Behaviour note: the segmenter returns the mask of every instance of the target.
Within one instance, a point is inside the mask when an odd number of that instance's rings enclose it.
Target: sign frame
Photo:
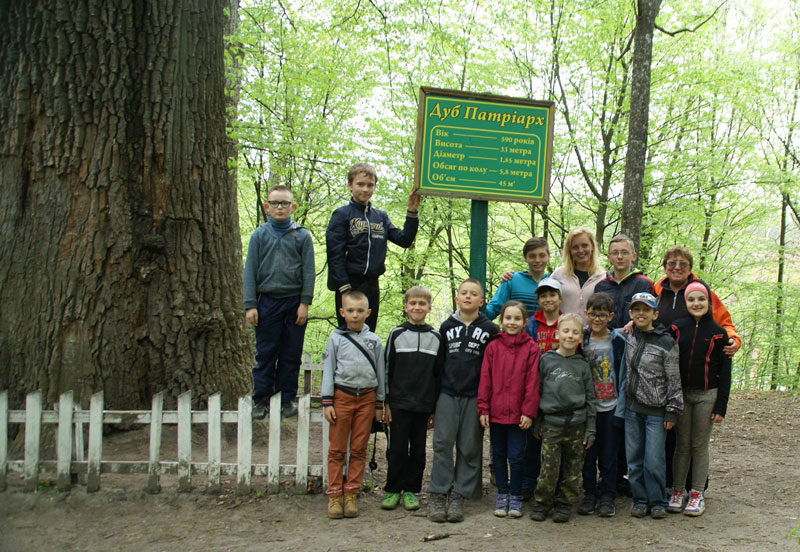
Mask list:
[[[415,148],[415,164],[413,190],[422,195],[440,196],[492,201],[513,202],[542,205],[549,205],[549,199],[553,143],[555,106],[554,102],[490,94],[426,87],[420,87],[417,120],[417,132]],[[428,172],[423,166],[427,155],[434,155],[427,143],[433,140],[426,140],[428,117],[427,109],[428,99],[440,98],[444,101],[460,101],[460,113],[453,122],[464,122],[468,108],[473,110],[473,115],[477,113],[478,107],[493,106],[507,110],[513,110],[515,121],[519,108],[528,109],[535,108],[537,112],[546,111],[545,127],[545,143],[538,146],[545,151],[540,153],[539,178],[535,183],[534,191],[541,185],[541,194],[532,197],[523,195],[529,191],[516,194],[512,191],[464,190],[465,185],[462,180],[457,180],[453,183],[438,185],[430,180],[423,182]],[[509,127],[506,134],[536,137],[537,141],[541,141],[541,136],[532,132],[525,133],[524,123],[513,128]],[[498,132],[484,129],[479,132]],[[525,159],[519,162],[530,162]],[[447,140],[455,140],[451,136]],[[456,187],[462,189],[446,189]]]

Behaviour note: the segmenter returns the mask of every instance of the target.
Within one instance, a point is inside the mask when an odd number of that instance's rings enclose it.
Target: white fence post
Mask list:
[[[60,396],[59,403],[59,416],[57,438],[57,488],[61,491],[68,491],[71,486],[72,435],[73,404],[73,391],[67,391]]]
[[[164,391],[155,394],[152,399],[150,430],[150,443],[149,454],[147,492],[154,494],[160,492],[160,454],[162,435],[163,403]]]
[[[0,392],[0,491],[6,490],[6,479],[8,468],[8,391],[6,390]]]
[[[249,494],[251,485],[252,457],[252,420],[251,416],[252,406],[251,398],[248,396],[239,397],[238,406],[238,427],[237,432],[238,452],[237,486],[239,494]]]
[[[322,480],[323,492],[328,488],[328,460],[329,438],[329,424],[323,414],[322,427],[322,434],[321,438],[322,444]]]
[[[179,395],[178,400],[178,492],[191,492],[191,461],[192,457],[191,428],[191,392],[187,391]]]
[[[99,490],[100,486],[101,463],[102,453],[103,421],[104,393],[102,391],[92,395],[90,405],[89,449],[88,459],[87,482],[87,492],[95,492]]]
[[[295,484],[295,494],[303,494],[307,492],[308,471],[308,467],[310,416],[310,402],[311,398],[310,394],[304,394],[298,402],[296,463]]]
[[[219,494],[221,483],[221,471],[220,467],[221,461],[221,397],[220,393],[215,393],[208,398],[208,452],[207,475],[207,493],[214,494]]]
[[[269,435],[268,464],[267,486],[269,493],[277,493],[280,488],[280,440],[281,402],[281,394],[279,391],[270,398]]]
[[[41,428],[41,391],[36,391],[28,394],[26,400],[25,442],[24,449],[25,453],[24,466],[24,490],[28,492],[36,491],[38,484],[39,460],[40,434]]]

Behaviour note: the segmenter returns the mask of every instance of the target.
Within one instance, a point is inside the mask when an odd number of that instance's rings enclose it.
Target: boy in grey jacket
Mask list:
[[[536,521],[544,521],[550,508],[554,509],[553,522],[567,522],[570,518],[572,505],[578,497],[580,476],[584,457],[584,450],[593,445],[596,431],[596,402],[591,368],[585,358],[577,350],[583,339],[583,318],[577,314],[567,313],[560,317],[558,323],[558,349],[546,352],[541,358],[539,364],[540,397],[539,411],[534,428],[534,436],[542,439],[541,468],[534,496],[535,502],[529,517]],[[556,488],[560,470],[564,473],[560,485]]]
[[[638,518],[645,517],[649,511],[652,517],[658,519],[666,517],[666,472],[665,447],[666,431],[672,428],[683,409],[683,399],[679,369],[679,353],[677,344],[672,337],[661,325],[654,327],[654,323],[658,316],[656,298],[648,293],[638,293],[632,296],[630,312],[634,325],[633,334],[626,334],[627,343],[625,367],[620,377],[620,392],[614,416],[625,418],[625,442],[633,504],[631,515]]]
[[[340,312],[347,325],[337,328],[329,338],[323,360],[322,401],[324,418],[329,424],[328,478],[329,486],[326,492],[329,498],[328,518],[358,517],[356,499],[363,479],[366,460],[366,451],[373,419],[382,420],[385,395],[385,383],[384,360],[380,338],[369,329],[365,322],[371,311],[366,295],[359,291],[352,291],[343,296]],[[343,486],[343,471],[350,438],[350,453],[347,480]]]
[[[292,193],[286,186],[278,185],[270,189],[265,206],[270,220],[260,226],[251,234],[243,273],[244,305],[247,322],[255,327],[256,365],[253,369],[253,419],[263,419],[267,415],[270,396],[279,391],[282,396],[282,416],[289,417],[297,414],[296,400],[299,373],[309,306],[313,299],[315,275],[313,244],[310,232],[290,219],[297,206],[293,201]]]

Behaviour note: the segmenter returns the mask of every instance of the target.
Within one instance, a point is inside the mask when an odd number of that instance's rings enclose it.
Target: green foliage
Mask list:
[[[557,110],[549,206],[491,203],[486,298],[497,288],[501,272],[523,268],[521,246],[531,234],[548,236],[554,268],[560,264],[560,251],[568,228],[579,225],[594,228],[605,245],[620,229],[630,90],[630,66],[635,18],[631,2],[546,2],[542,0],[399,0],[391,2],[255,0],[239,10],[239,27],[230,44],[241,89],[232,135],[239,143],[238,171],[241,231],[244,251],[250,233],[264,219],[259,206],[271,184],[290,185],[300,206],[294,217],[314,236],[318,275],[305,346],[317,363],[335,322],[332,292],[327,291],[324,232],[332,209],[348,200],[345,177],[349,164],[366,159],[378,168],[379,179],[374,201],[400,227],[414,172],[415,127],[419,86],[432,86],[552,100]],[[798,284],[800,221],[788,216],[784,284],[777,284],[779,227],[782,193],[799,206],[797,127],[800,111],[796,101],[800,80],[800,37],[797,6],[773,6],[755,1],[735,3],[681,0],[663,4],[657,24],[654,46],[648,148],[639,267],[655,281],[662,275],[661,255],[669,245],[684,244],[695,254],[695,272],[709,283],[728,306],[744,343],[734,362],[736,386],[800,388],[800,345],[794,339],[800,307]],[[417,281],[431,288],[435,298],[430,323],[439,324],[451,310],[453,288],[469,271],[469,201],[426,197],[421,204],[419,234],[411,250],[390,246],[382,285],[380,336],[402,320],[402,291]]]

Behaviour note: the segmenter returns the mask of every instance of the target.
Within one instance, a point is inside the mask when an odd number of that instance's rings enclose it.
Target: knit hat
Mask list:
[[[686,286],[684,293],[684,297],[688,297],[690,293],[698,291],[702,293],[708,300],[709,296],[709,291],[707,287],[702,283],[697,281],[693,281]]]

